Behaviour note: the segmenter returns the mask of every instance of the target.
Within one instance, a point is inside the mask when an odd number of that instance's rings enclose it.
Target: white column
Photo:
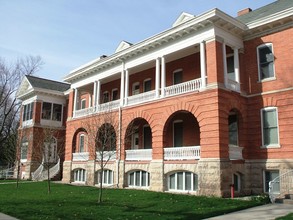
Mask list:
[[[159,98],[160,82],[160,58],[158,58],[160,57],[156,58],[156,69],[155,82],[155,86],[156,98]]]
[[[239,73],[240,75],[239,68],[239,50],[238,48],[234,48],[234,65],[235,77],[235,81],[238,83],[240,83],[240,77]]]
[[[101,85],[101,84],[99,79],[97,82],[97,93],[96,98],[97,96],[96,100],[96,104],[95,107],[97,107],[100,103],[100,99]]]
[[[73,111],[73,117],[75,117],[75,113],[77,109],[77,105],[78,91],[76,87],[74,90],[74,96]]]
[[[126,69],[125,74],[125,105],[127,105],[127,101],[128,97],[129,93],[128,95],[129,87],[129,73],[128,69]]]
[[[224,41],[222,45],[223,49],[222,47],[223,53],[223,59],[224,75],[224,83],[227,88],[228,83],[228,79],[227,68],[227,64],[226,49],[226,45]]]
[[[97,94],[96,95],[97,91],[97,81],[94,82],[93,95],[93,107],[96,108]]]
[[[206,58],[205,47],[205,43],[204,41],[200,43],[200,62],[201,74],[201,78],[202,88],[205,88],[206,86]]]
[[[123,106],[124,104],[124,77],[125,79],[124,74],[124,63],[122,63],[121,78],[120,93],[120,106]]]
[[[165,58],[163,55],[161,58],[161,97],[165,97],[165,93],[166,81],[166,69]]]

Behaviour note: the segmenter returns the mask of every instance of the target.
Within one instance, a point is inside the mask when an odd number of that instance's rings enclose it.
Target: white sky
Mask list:
[[[61,81],[70,71],[102,55],[112,55],[122,40],[132,43],[136,43],[170,28],[175,21],[182,12],[186,12],[194,15],[198,15],[214,8],[218,8],[235,18],[237,11],[249,7],[253,10],[275,1],[273,0],[41,0],[0,0],[0,57],[10,64],[18,58],[28,55],[37,55],[41,56],[45,64],[37,76]]]

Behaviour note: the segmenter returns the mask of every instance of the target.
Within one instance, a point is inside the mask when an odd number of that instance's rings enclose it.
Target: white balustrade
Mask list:
[[[90,108],[81,109],[79,110],[75,110],[74,117],[80,117],[92,114],[94,113],[94,107],[90,107]]]
[[[240,84],[237,82],[233,80],[229,79],[228,78],[228,83],[227,88],[228,88],[235,91],[239,92],[240,90]]]
[[[119,108],[120,104],[120,100],[114,100],[116,101],[112,101],[98,105],[97,104],[96,112],[100,112],[111,111]]]
[[[73,157],[72,160],[75,161],[87,161],[89,158],[89,152],[80,152],[76,153],[73,153]]]
[[[229,148],[229,156],[230,160],[239,160],[243,159],[242,153],[243,147],[233,146],[230,145]]]
[[[115,160],[116,158],[116,151],[97,151],[96,154],[96,159],[97,161],[101,161],[102,155],[103,153],[103,161]]]
[[[197,79],[196,79],[189,81],[174,85],[166,87],[165,90],[165,96],[170,96],[174,95],[181,94],[194,91],[201,89],[202,85],[201,79],[199,78]]]
[[[138,149],[136,150],[126,150],[126,160],[152,160],[152,149]]]
[[[129,96],[127,99],[127,101],[128,105],[142,103],[148,101],[153,100],[155,99],[156,91],[154,90],[152,91],[146,92],[135,95]]]
[[[167,160],[180,160],[189,159],[191,160],[200,159],[200,146],[192,146],[188,147],[172,147],[164,148],[164,159]]]

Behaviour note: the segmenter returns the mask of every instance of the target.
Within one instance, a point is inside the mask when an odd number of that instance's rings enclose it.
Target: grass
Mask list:
[[[106,219],[153,219],[151,220],[160,219],[202,219],[262,204],[260,200],[249,201],[214,198],[202,197],[145,191],[140,190],[114,189],[104,189],[103,204],[97,204],[98,193],[98,189],[93,187],[68,185],[52,183],[52,194],[47,194],[47,182],[31,182],[33,183],[21,184],[17,190],[14,184],[0,184],[0,212],[16,217],[23,220],[28,219],[32,220],[37,219]]]
[[[293,213],[291,213],[287,215],[282,217],[277,218],[277,220],[292,220],[293,218]]]

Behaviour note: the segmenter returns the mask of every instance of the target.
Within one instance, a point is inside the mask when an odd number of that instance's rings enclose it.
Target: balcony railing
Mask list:
[[[229,148],[229,156],[230,160],[242,160],[243,158],[242,153],[243,147],[233,146],[230,145]]]
[[[90,107],[88,108],[77,110],[75,110],[74,118],[75,117],[81,117],[86,115],[90,115],[90,114],[94,113],[94,107]]]
[[[100,112],[109,111],[116,109],[118,109],[120,105],[120,100],[114,100],[116,101],[112,101],[98,105],[97,104],[96,112]]]
[[[72,160],[75,161],[87,161],[89,158],[89,152],[80,152],[76,153],[73,153],[73,157]]]
[[[200,159],[200,146],[192,146],[188,147],[172,147],[164,148],[164,159],[167,160],[193,160]]]
[[[116,158],[116,151],[105,151],[101,152],[97,151],[96,154],[96,159],[97,161],[101,161],[102,155],[103,153],[103,161],[108,161],[117,159]]]
[[[181,94],[194,91],[201,89],[202,85],[201,79],[199,78],[197,79],[196,79],[189,81],[174,85],[170,86],[165,88],[165,96],[170,96],[174,95]]]
[[[146,92],[135,95],[129,96],[127,99],[127,104],[129,105],[141,103],[155,99],[155,90],[147,92]]]
[[[136,150],[126,150],[126,160],[133,160],[131,161],[138,160],[152,160],[152,149],[140,149]]]

